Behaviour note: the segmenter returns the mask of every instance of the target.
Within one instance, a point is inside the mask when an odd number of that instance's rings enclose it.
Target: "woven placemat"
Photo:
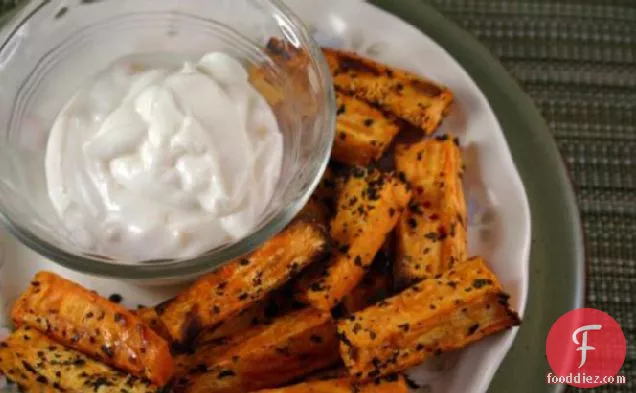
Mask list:
[[[588,266],[587,305],[605,311],[615,318],[623,328],[628,344],[627,358],[620,373],[626,376],[627,384],[581,390],[572,388],[567,392],[636,392],[636,0],[426,0],[451,19],[470,32],[487,46],[532,97],[553,131],[575,185],[585,231]]]

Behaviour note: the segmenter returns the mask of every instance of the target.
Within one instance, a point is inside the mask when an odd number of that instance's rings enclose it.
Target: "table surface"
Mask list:
[[[627,384],[580,390],[619,393],[636,392],[636,0],[422,0],[430,3],[452,20],[470,32],[493,53],[531,96],[549,124],[570,172],[575,186],[584,226],[588,266],[587,305],[605,311],[615,318],[623,328],[628,344],[627,358],[620,373],[627,377]],[[571,387],[568,393],[579,391]]]
[[[451,19],[477,37],[502,63],[532,97],[550,126],[570,171],[576,190],[586,236],[588,265],[587,305],[608,312],[622,325],[628,344],[627,358],[620,374],[627,376],[627,385],[607,386],[585,391],[620,393],[636,391],[636,86],[636,0],[422,0],[430,3]],[[11,8],[17,0],[0,0],[0,12]]]

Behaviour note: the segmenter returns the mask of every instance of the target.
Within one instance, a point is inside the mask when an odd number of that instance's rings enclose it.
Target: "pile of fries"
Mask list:
[[[163,392],[188,393],[335,393],[408,392],[404,371],[442,352],[458,350],[478,340],[521,323],[518,316],[509,306],[509,298],[486,262],[478,256],[468,257],[466,207],[462,187],[463,167],[461,149],[453,138],[431,138],[452,104],[452,93],[446,88],[421,77],[345,51],[324,48],[337,93],[337,131],[330,165],[312,198],[295,220],[255,251],[203,277],[174,298],[155,307],[129,310],[51,272],[39,272],[11,311],[16,330],[0,347],[0,372],[27,392],[67,392],[130,393]],[[290,73],[307,59],[303,53],[272,38],[266,49],[271,58]],[[255,86],[274,104],[283,97],[254,69],[251,75]],[[397,138],[405,127],[416,128],[422,137],[408,144]],[[379,169],[378,161],[389,154],[395,166],[390,170]]]

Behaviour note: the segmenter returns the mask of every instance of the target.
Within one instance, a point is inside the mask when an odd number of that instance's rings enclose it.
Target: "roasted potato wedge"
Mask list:
[[[462,161],[460,149],[453,140],[424,140],[409,146],[397,146],[395,154],[396,168],[411,186],[413,191],[413,200],[406,211],[401,217],[397,227],[397,259],[395,265],[395,276],[399,287],[403,288],[415,281],[436,276],[453,267],[456,263],[464,261],[467,257],[467,236],[466,223],[467,209],[462,184]]]
[[[400,126],[395,119],[360,99],[340,92],[336,92],[337,117],[336,132],[332,150],[332,160],[345,164],[366,166],[379,160],[386,151],[400,130]]]
[[[408,386],[403,376],[394,375],[386,378],[381,378],[367,383],[361,384],[349,378],[310,381],[291,386],[274,389],[270,389],[258,391],[257,393],[409,393]]]
[[[257,250],[250,255],[232,262],[198,280],[169,303],[161,315],[162,320],[176,343],[190,344],[202,330],[212,328],[234,317],[247,308],[264,298],[267,293],[280,287],[328,250],[328,236],[320,225],[302,220],[295,220],[283,231],[267,241]]]
[[[16,326],[33,326],[64,345],[82,352],[118,369],[124,370],[138,377],[145,377],[158,386],[163,386],[171,379],[174,366],[169,344],[139,318],[123,307],[107,300],[75,283],[64,279],[53,273],[40,271],[35,277],[26,291],[16,302],[12,311],[12,318]]]
[[[192,358],[192,366],[188,373],[180,378],[176,390],[191,393],[228,393],[249,391],[269,387],[279,386],[311,372],[331,366],[339,360],[338,345],[335,323],[328,312],[308,308],[296,311],[276,319],[269,324],[250,328],[230,340],[236,344],[222,350],[217,346],[210,349],[204,346],[198,349]]]
[[[424,279],[397,295],[352,315],[349,319],[340,321],[338,325],[341,355],[350,373],[359,379],[367,379],[402,371],[421,363],[432,354],[462,348],[484,337],[498,332],[520,323],[518,315],[510,308],[507,295],[502,289],[497,279],[481,258],[472,258],[448,271],[440,279]]]
[[[449,89],[413,73],[387,66],[348,51],[328,48],[324,48],[323,52],[331,69],[336,89],[364,100],[399,118],[403,119],[420,128],[428,135],[433,133],[442,121],[453,100],[453,95]]]
[[[144,393],[159,392],[158,388],[152,385],[146,380],[115,370],[72,349],[65,348],[30,326],[21,326],[8,339],[0,344],[0,372],[19,385],[25,393],[58,392],[77,392],[120,393],[124,392],[135,393]]]
[[[359,284],[388,235],[397,223],[399,216],[410,200],[411,194],[406,185],[390,173],[383,173],[373,168],[356,167],[353,171],[338,199],[337,212],[331,223],[331,235],[335,248],[330,259],[322,271],[305,276],[298,283],[297,299],[322,310],[330,310],[355,288]]]

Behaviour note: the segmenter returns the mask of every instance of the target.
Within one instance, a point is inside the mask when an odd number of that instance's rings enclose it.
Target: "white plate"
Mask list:
[[[530,215],[527,198],[501,129],[485,97],[468,75],[448,53],[420,31],[395,17],[360,0],[285,0],[287,4],[309,25],[321,45],[353,49],[360,53],[391,65],[413,71],[449,86],[456,98],[454,107],[439,131],[460,137],[466,162],[465,189],[469,212],[469,254],[484,256],[511,296],[511,304],[523,317],[528,289],[528,265],[530,245]],[[139,304],[155,304],[174,295],[179,288],[137,287],[124,282],[96,278],[76,273],[50,262],[30,251],[0,229],[0,335],[4,334],[1,325],[8,326],[10,306],[38,269],[48,269],[97,291],[105,296],[116,293],[122,295],[127,306],[135,307]],[[481,393],[486,391],[495,372],[509,348],[517,332],[518,328],[490,337],[456,353],[428,362],[410,372],[411,378],[421,385],[426,384],[433,393]]]

